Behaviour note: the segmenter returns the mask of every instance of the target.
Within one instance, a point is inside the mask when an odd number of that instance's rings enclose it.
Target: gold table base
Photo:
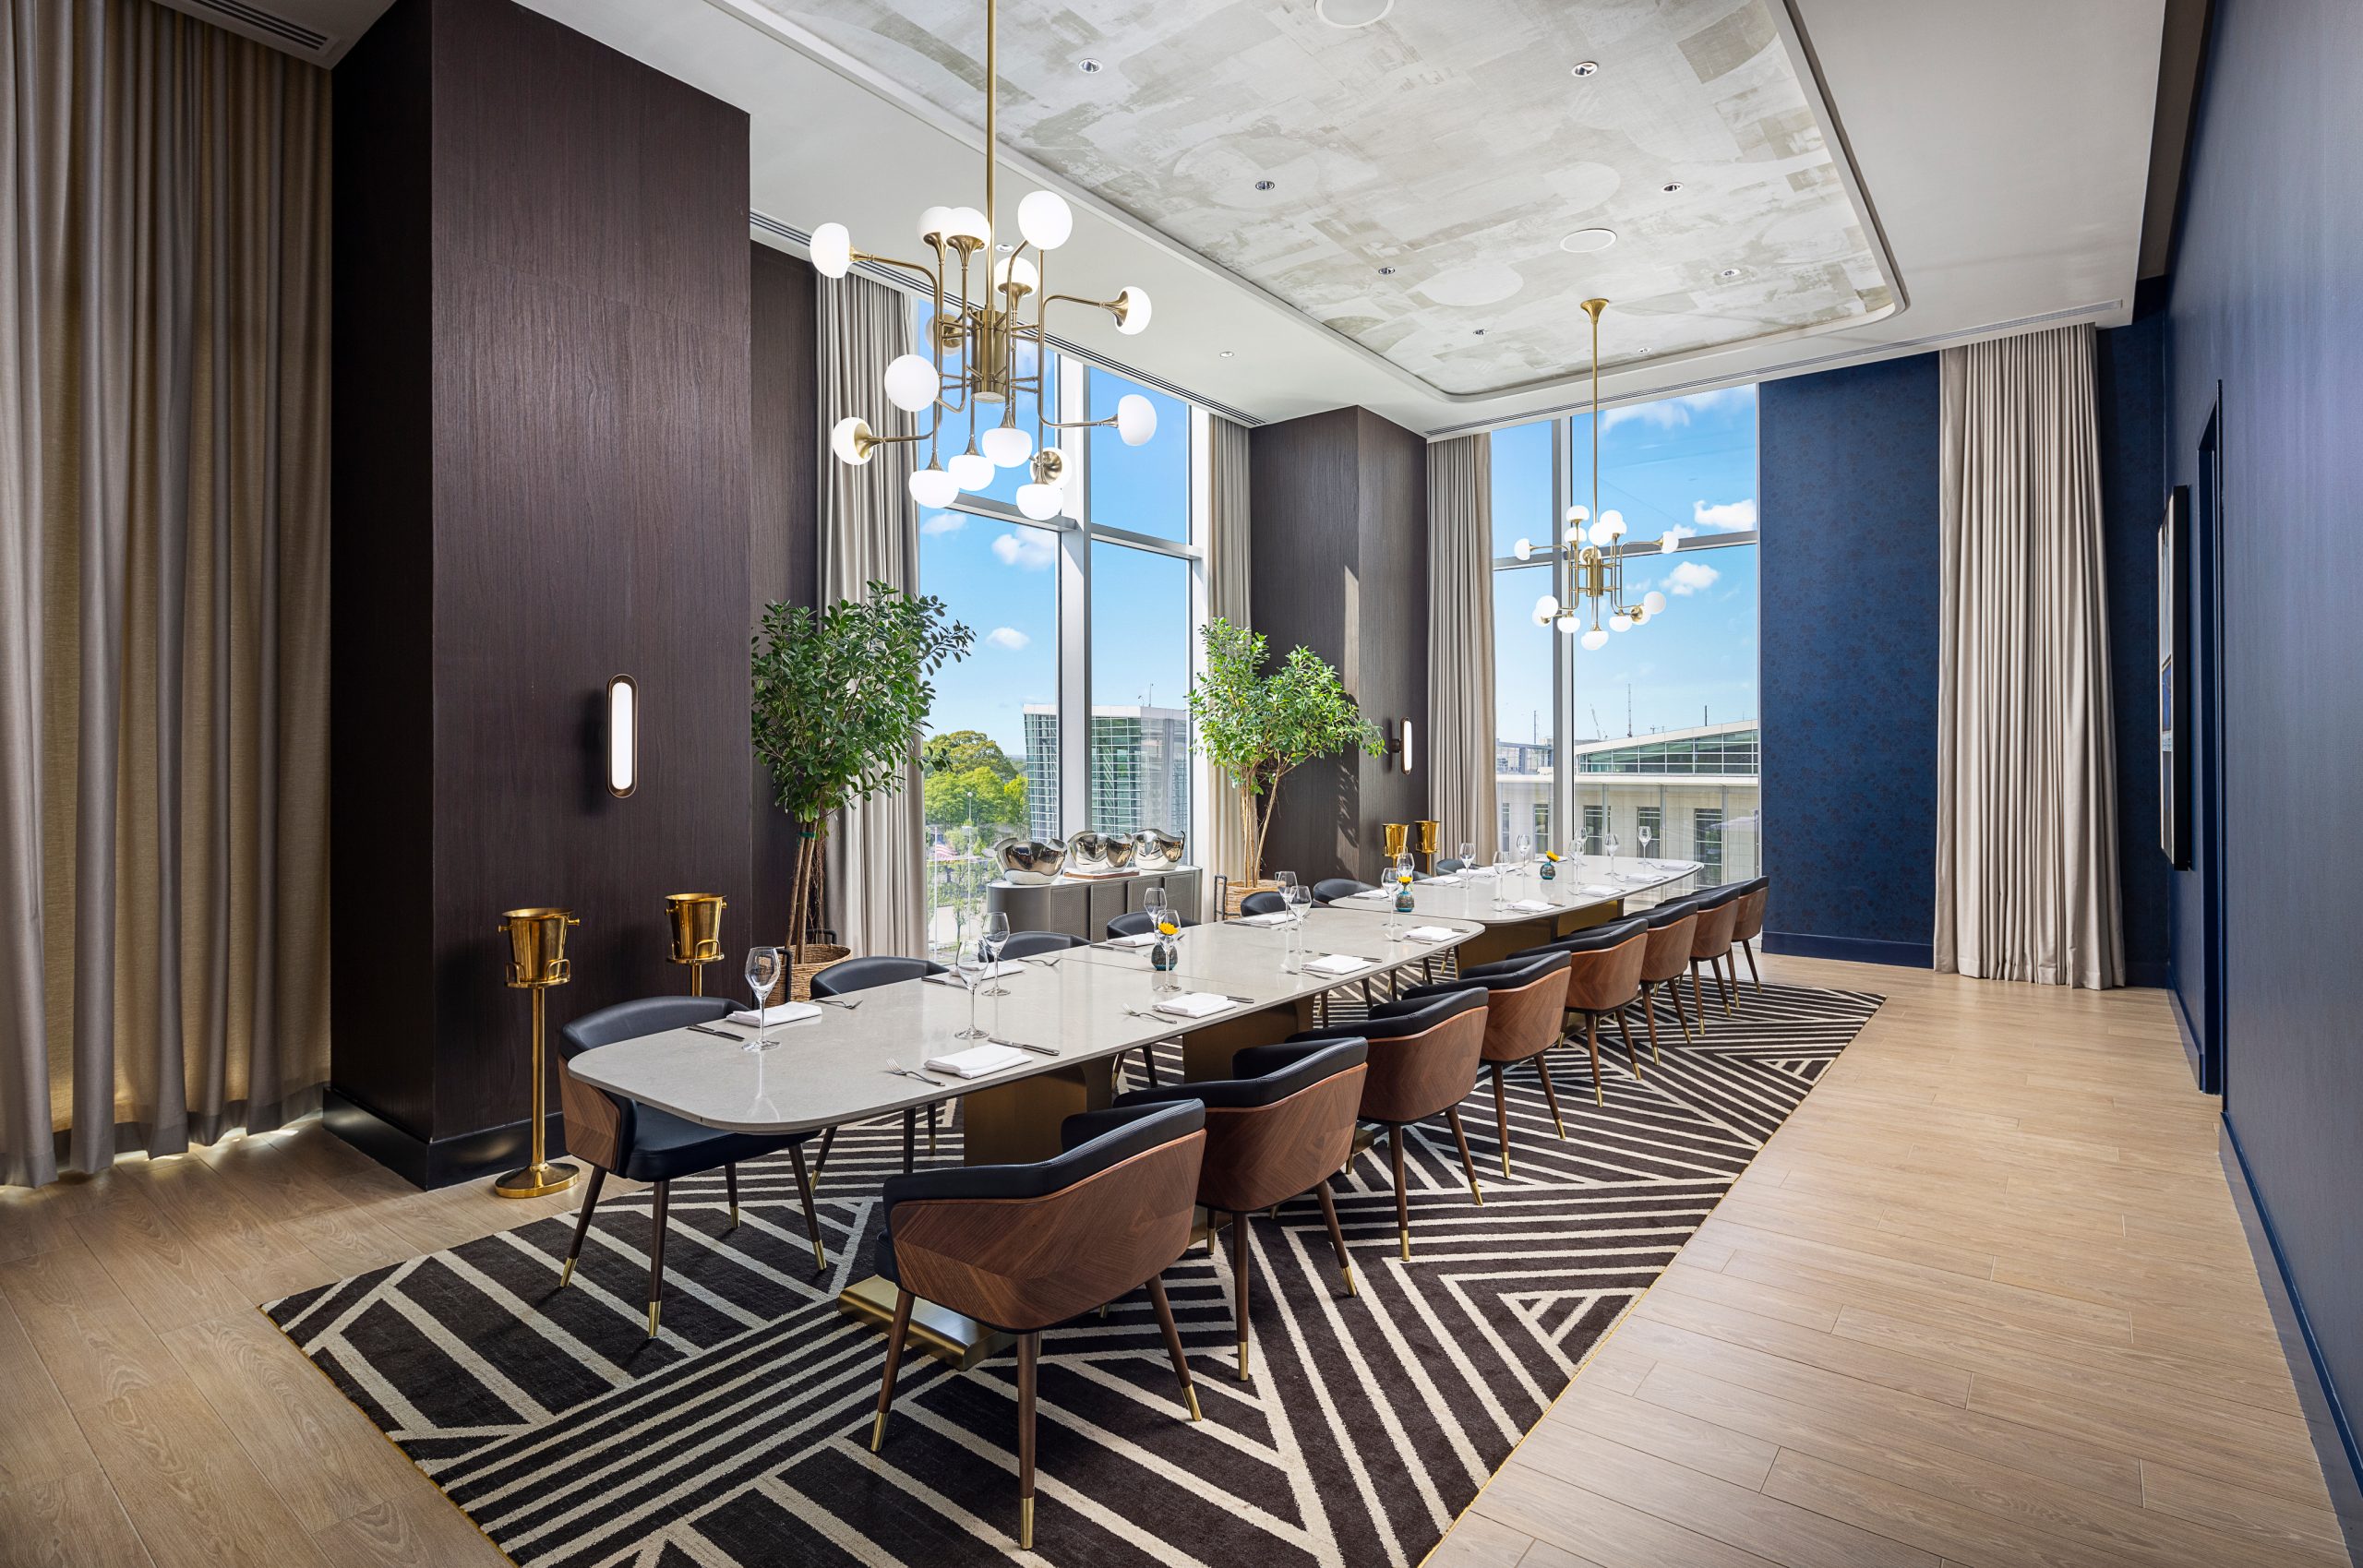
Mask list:
[[[908,1325],[906,1347],[966,1371],[1015,1342],[1015,1336],[992,1328],[922,1299],[915,1300]],[[890,1328],[899,1299],[898,1287],[880,1275],[870,1275],[846,1287],[837,1298],[840,1311],[882,1329]]]
[[[546,1161],[505,1174],[495,1180],[494,1191],[498,1196],[513,1199],[531,1198],[566,1190],[573,1184],[579,1176],[578,1167],[561,1161]]]

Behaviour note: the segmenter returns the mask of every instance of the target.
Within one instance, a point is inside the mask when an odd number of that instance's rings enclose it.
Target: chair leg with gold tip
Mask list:
[[[669,1181],[657,1181],[654,1189],[653,1230],[650,1250],[651,1264],[648,1300],[647,1333],[652,1339],[657,1333],[661,1311],[665,1248],[669,1209]]]
[[[592,1169],[577,1225],[562,1269],[559,1288],[565,1288],[570,1283],[585,1239],[594,1209],[600,1196],[606,1170],[603,1167],[594,1166]]]
[[[1637,1080],[1642,1079],[1642,1071],[1638,1062],[1637,1050],[1624,1014],[1620,1009],[1613,1016],[1617,1032],[1627,1052],[1630,1068]]]
[[[1654,999],[1649,987],[1644,984],[1641,1002],[1641,1010],[1646,1028],[1651,1044],[1653,1063],[1661,1064],[1659,1038],[1654,1017]]]
[[[1669,995],[1679,1024],[1685,1035],[1685,1041],[1691,1041],[1695,1039],[1689,1019],[1684,1007],[1680,992],[1679,976],[1666,982]]]
[[[1553,1118],[1557,1136],[1564,1142],[1566,1136],[1563,1119],[1547,1062],[1547,1054],[1539,1054],[1533,1058],[1548,1108]]]
[[[826,1270],[827,1262],[822,1232],[818,1222],[813,1185],[807,1173],[801,1143],[791,1145],[790,1152],[798,1184],[802,1211],[812,1249],[816,1269]]]
[[[1410,1262],[1410,1239],[1408,1216],[1408,1193],[1405,1165],[1404,1128],[1398,1125],[1389,1129],[1389,1140],[1401,1262]]]
[[[833,1147],[834,1136],[837,1130],[834,1125],[823,1131],[821,1143],[816,1155],[811,1172],[811,1179],[817,1192],[817,1184],[823,1173],[826,1163]]]
[[[1036,1395],[1039,1332],[1023,1334],[1018,1340],[1020,1530],[1019,1550],[1031,1550],[1033,1544],[1036,1452]]]
[[[1459,1155],[1473,1200],[1481,1207],[1483,1202],[1481,1185],[1474,1173],[1473,1164],[1462,1123],[1456,1106],[1445,1112],[1456,1141]]]
[[[1604,1107],[1604,1091],[1601,1079],[1598,1036],[1599,1020],[1596,1014],[1587,1016],[1586,1045],[1589,1054],[1591,1073],[1594,1083],[1596,1106]]]
[[[1250,1335],[1250,1298],[1252,1265],[1249,1243],[1248,1214],[1235,1211],[1232,1215],[1233,1235],[1231,1244],[1233,1255],[1236,1324],[1238,1350],[1237,1377],[1241,1382],[1251,1379]]]
[[[909,1291],[898,1290],[894,1316],[890,1326],[881,1390],[870,1447],[873,1453],[881,1451],[900,1362],[906,1346],[911,1313],[916,1298]]]
[[[1703,1040],[1707,1015],[1698,972],[1699,960],[1694,959],[1691,964],[1690,977],[1694,1007],[1699,1017],[1700,1035]]]
[[[738,1189],[735,1163],[725,1164],[726,1188],[731,1227],[736,1229],[740,1222]]]
[[[1751,976],[1751,979],[1757,989],[1762,991],[1762,985],[1760,975],[1753,951],[1751,939],[1742,939],[1740,946],[1746,958]]]
[[[1315,1189],[1324,1217],[1343,1276],[1347,1293],[1350,1297],[1358,1294],[1351,1261],[1337,1215],[1333,1196],[1325,1180]]]
[[[1735,1016],[1735,1004],[1738,989],[1736,976],[1736,964],[1728,951],[1719,960],[1723,975],[1719,976],[1719,987],[1722,987],[1726,1016]],[[1724,976],[1728,976],[1728,985],[1724,984]]]
[[[1503,1063],[1489,1063],[1492,1081],[1493,1104],[1496,1117],[1499,1161],[1505,1181],[1512,1179],[1509,1147],[1509,1126],[1506,1112]]]
[[[1203,1418],[1171,1307],[1160,1277],[1152,1277],[1146,1284],[1170,1362],[1180,1382],[1192,1421],[1200,1421]]]

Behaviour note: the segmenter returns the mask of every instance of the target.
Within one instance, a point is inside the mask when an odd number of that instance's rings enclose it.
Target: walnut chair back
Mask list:
[[[1032,1334],[1116,1299],[1144,1285],[1182,1256],[1190,1240],[1206,1135],[1204,1106],[1187,1100],[1071,1116],[1062,1127],[1062,1154],[1035,1164],[958,1167],[890,1178],[883,1190],[883,1227],[877,1256],[880,1272],[906,1292],[1009,1332]]]
[[[1239,1213],[1264,1209],[1309,1191],[1343,1167],[1349,1156],[1367,1071],[1368,1047],[1360,1039],[1289,1043],[1246,1047],[1233,1057],[1231,1080],[1198,1082],[1129,1092],[1113,1102],[1119,1107],[1198,1099],[1205,1107],[1206,1149],[1199,1180],[1198,1203],[1213,1211]]]
[[[1690,959],[1700,961],[1720,959],[1733,945],[1743,884],[1734,883],[1706,890],[1694,897],[1700,916],[1694,932]]]
[[[636,1143],[638,1115],[634,1103],[577,1081],[567,1066],[572,1059],[599,1047],[702,1023],[710,1024],[736,1009],[727,998],[661,997],[625,1001],[595,1011],[565,1024],[559,1031],[558,1071],[568,1151],[603,1169],[621,1171]]]
[[[1742,884],[1742,891],[1736,904],[1733,940],[1743,942],[1750,941],[1761,936],[1769,896],[1769,877],[1760,877]]]
[[[1648,939],[1639,978],[1645,986],[1676,978],[1686,970],[1692,952],[1699,913],[1693,899],[1685,899],[1660,904],[1647,913]]]
[[[1571,955],[1554,948],[1544,948],[1505,960],[1463,970],[1457,979],[1411,988],[1403,993],[1406,999],[1438,995],[1481,984],[1488,992],[1488,1013],[1481,1059],[1486,1063],[1522,1062],[1553,1047],[1561,1036],[1566,1002]]]
[[[1613,1011],[1638,998],[1642,964],[1648,942],[1647,919],[1636,916],[1594,928],[1581,935],[1593,939],[1583,947],[1569,952],[1568,1010],[1601,1013]]]
[[[1026,931],[1013,934],[1003,947],[1002,957],[1005,960],[1041,956],[1088,945],[1085,939],[1065,933],[1044,931]]]
[[[1395,1126],[1412,1123],[1456,1107],[1473,1088],[1481,1059],[1490,994],[1481,987],[1471,986],[1432,997],[1407,998],[1379,1005],[1365,1021],[1300,1032],[1290,1041],[1361,1039],[1367,1043],[1369,1071],[1363,1085],[1360,1116]]]
[[[929,960],[888,955],[874,955],[846,959],[813,974],[811,990],[816,997],[834,997],[947,972],[944,965]]]

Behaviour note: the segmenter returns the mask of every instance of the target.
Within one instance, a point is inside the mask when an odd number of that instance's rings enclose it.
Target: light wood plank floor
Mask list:
[[[1832,1565],[2340,1566],[2349,1562],[2216,1152],[2218,1103],[2195,1092],[2164,992],[2085,993],[1809,960],[1771,959],[1767,978],[1882,992],[1889,1000],[1432,1555],[1427,1568],[1829,1568]]]
[[[2159,993],[2075,994],[1860,966],[1774,959],[1772,976],[1884,992],[1891,1000],[1446,1539],[1433,1568],[1897,1564],[2329,1564],[2346,1561],[2214,1153],[2214,1106],[2193,1092]],[[468,1567],[504,1560],[257,1314],[254,1303],[572,1207],[569,1196],[505,1203],[474,1187],[419,1194],[313,1124],[31,1192],[0,1191],[0,1563]]]

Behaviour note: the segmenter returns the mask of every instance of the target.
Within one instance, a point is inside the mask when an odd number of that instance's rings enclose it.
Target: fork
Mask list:
[[[891,1074],[905,1076],[933,1086],[945,1086],[942,1081],[912,1069],[906,1068],[894,1059],[888,1059],[884,1070]]]
[[[862,1004],[860,999],[846,999],[830,997],[816,997],[811,999],[823,1005],[838,1007],[846,1011],[856,1010]]]

